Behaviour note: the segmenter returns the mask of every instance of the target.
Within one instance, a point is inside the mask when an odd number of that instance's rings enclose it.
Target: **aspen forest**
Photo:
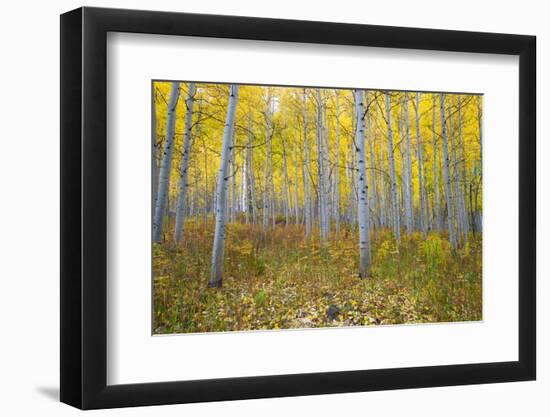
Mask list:
[[[153,81],[152,86],[152,166],[153,334],[161,334],[469,321],[482,320],[482,95],[453,93],[244,85],[191,82]]]

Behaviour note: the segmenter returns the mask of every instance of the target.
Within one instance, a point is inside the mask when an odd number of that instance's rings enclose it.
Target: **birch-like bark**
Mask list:
[[[302,166],[303,173],[304,189],[305,222],[305,229],[306,239],[308,243],[311,235],[311,211],[312,213],[311,204],[311,199],[309,187],[309,175],[308,170],[310,165],[308,145],[307,134],[307,93],[305,88],[303,91],[303,132],[304,162]]]
[[[407,217],[408,213],[407,208],[407,168],[405,152],[404,145],[405,141],[405,137],[403,117],[402,110],[400,116],[398,120],[398,126],[400,139],[399,144],[399,151],[401,159],[401,171],[400,204],[400,209],[399,213],[401,214],[400,221],[401,219],[401,224],[405,226],[405,230],[408,231],[407,225],[408,223]]]
[[[320,239],[322,242],[326,240],[327,236],[326,223],[325,182],[325,173],[323,149],[324,148],[323,144],[322,101],[320,89],[317,89],[317,127],[316,131],[317,135],[318,177],[318,201],[319,223]]]
[[[331,197],[332,193],[332,186],[330,174],[330,165],[331,165],[329,149],[329,127],[327,113],[327,100],[326,96],[323,103],[322,126],[322,144],[323,152],[322,152],[325,170],[324,183],[325,187],[324,194],[324,202],[325,206],[324,211],[324,225],[326,237],[328,236],[330,231],[330,225],[332,209],[332,201]]]
[[[397,190],[395,166],[394,155],[393,135],[391,121],[391,93],[385,93],[386,114],[387,128],[388,161],[390,173],[390,188],[392,223],[394,236],[399,243],[400,241],[400,221],[399,210],[397,200]]]
[[[409,98],[408,93],[405,93],[404,98],[404,113],[406,136],[405,152],[406,174],[407,172],[406,181],[406,197],[405,208],[407,213],[406,218],[406,227],[408,232],[411,233],[414,229],[414,223],[415,225],[414,216],[413,200],[412,177],[411,148],[410,132],[409,109]]]
[[[166,128],[166,132],[163,155],[159,175],[159,181],[153,221],[153,238],[154,242],[160,242],[162,238],[164,215],[167,207],[167,203],[172,163],[176,116],[176,109],[179,96],[179,82],[172,82],[167,111]]]
[[[357,108],[356,115],[357,119],[356,126],[357,126],[355,143],[358,172],[358,204],[359,238],[359,250],[360,254],[359,271],[359,277],[364,278],[368,277],[368,271],[370,264],[370,239],[369,226],[370,222],[369,215],[369,207],[368,184],[366,169],[366,132],[365,115],[364,90],[355,90],[355,99]]]
[[[388,219],[392,216],[388,214],[388,206],[387,202],[389,199],[387,198],[388,194],[388,186],[389,182],[387,177],[384,175],[379,175],[379,185],[378,187],[380,199],[379,206],[381,227],[386,228],[388,227]],[[379,145],[378,162],[378,166],[382,167],[385,159],[383,147]]]
[[[378,216],[377,214],[378,210],[377,198],[376,175],[376,164],[374,150],[374,144],[375,136],[371,124],[371,112],[369,107],[366,116],[367,124],[366,129],[367,139],[369,143],[369,169],[368,173],[369,183],[369,211],[370,209],[369,218],[370,220],[369,229],[373,228],[376,230],[379,226],[376,220]],[[368,100],[368,91],[367,93],[367,102]]]
[[[298,170],[299,162],[298,164],[299,159],[298,154],[298,141],[299,137],[297,124],[295,125],[293,146],[294,158],[294,179],[295,201],[295,223],[297,226],[300,222],[299,193],[299,174]]]
[[[448,125],[449,123],[448,137],[450,137],[450,168],[451,182],[452,202],[453,204],[452,209],[453,223],[455,227],[455,233],[457,242],[457,246],[463,240],[462,231],[462,226],[460,222],[460,204],[459,200],[457,158],[456,149],[455,130],[453,122],[452,105],[452,97],[451,102],[448,108]]]
[[[276,225],[277,205],[275,190],[274,186],[273,171],[273,152],[274,126],[271,133],[271,139],[269,143],[269,174],[270,196],[271,196],[270,201],[270,210],[271,218],[272,230],[275,230]]]
[[[436,94],[432,94],[432,119],[433,141],[433,204],[434,228],[437,230],[442,230],[442,224],[440,203],[439,188],[439,168],[438,155],[439,151],[438,148],[437,131],[436,133],[437,121],[436,115],[437,99]]]
[[[269,195],[270,187],[269,183],[270,165],[271,158],[270,149],[271,138],[270,137],[270,116],[271,108],[270,110],[271,98],[268,93],[266,104],[265,123],[265,154],[264,177],[263,211],[263,227],[265,231],[269,225],[270,208]]]
[[[420,225],[423,239],[426,239],[427,229],[425,213],[424,191],[424,187],[423,158],[423,153],[421,137],[420,130],[420,117],[419,113],[420,99],[420,93],[416,93],[415,102],[415,116],[416,130],[418,169],[419,187],[420,221]]]
[[[183,235],[186,212],[186,200],[188,189],[188,173],[190,162],[190,155],[193,143],[192,130],[193,109],[195,100],[195,82],[190,82],[188,88],[188,96],[186,102],[185,126],[182,158],[180,170],[179,188],[179,192],[176,210],[175,231],[175,241],[177,242],[181,241]]]
[[[152,176],[151,180],[152,184],[152,202],[156,201],[157,196],[158,182],[158,158],[157,139],[158,141],[157,132],[157,127],[156,104],[156,93],[154,90],[153,94],[152,107],[152,112],[151,141],[152,147],[151,152],[152,168]]]
[[[257,221],[256,216],[256,210],[255,191],[254,168],[254,157],[252,143],[252,117],[249,109],[248,120],[248,131],[247,144],[246,155],[247,161],[246,165],[247,171],[247,189],[248,189],[246,210],[247,216],[247,223],[249,215],[253,216],[252,217],[252,223],[256,224]]]
[[[450,169],[450,159],[448,145],[448,140],[445,116],[445,97],[443,93],[440,93],[440,106],[441,128],[441,134],[443,146],[444,169],[443,169],[445,188],[445,195],[447,207],[447,217],[449,236],[450,242],[453,250],[457,250],[457,242],[455,233],[454,220],[453,216],[454,210],[452,198],[452,191]]]
[[[283,192],[284,194],[283,199],[283,203],[285,219],[285,226],[288,226],[290,219],[290,192],[288,172],[287,166],[286,143],[285,137],[283,135],[282,142],[283,164],[283,181],[284,179],[283,188]]]
[[[226,234],[226,211],[229,168],[229,161],[231,154],[235,120],[236,109],[238,100],[238,85],[234,84],[230,86],[230,91],[222,144],[222,150],[217,183],[216,200],[216,221],[212,255],[211,274],[207,287],[222,287],[224,247]]]

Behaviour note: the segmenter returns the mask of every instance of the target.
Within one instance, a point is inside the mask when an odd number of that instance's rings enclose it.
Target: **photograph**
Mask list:
[[[153,334],[192,333],[482,321],[482,149],[483,95],[471,93],[403,91],[154,80],[152,84],[152,188]]]

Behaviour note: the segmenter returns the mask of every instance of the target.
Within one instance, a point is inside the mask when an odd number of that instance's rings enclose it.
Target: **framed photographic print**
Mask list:
[[[533,380],[536,374],[535,259],[536,234],[535,183],[535,37],[528,36],[227,16],[90,8],[82,8],[61,15],[61,401],[85,409]]]

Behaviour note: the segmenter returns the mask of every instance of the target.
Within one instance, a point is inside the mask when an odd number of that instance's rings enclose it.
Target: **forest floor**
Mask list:
[[[430,233],[424,242],[419,232],[404,236],[399,247],[388,231],[372,232],[372,265],[369,279],[358,278],[358,232],[342,229],[337,236],[334,232],[325,246],[321,246],[314,236],[308,245],[304,239],[304,227],[280,224],[264,233],[262,227],[235,223],[229,224],[225,249],[223,288],[207,288],[210,268],[214,223],[188,221],[185,226],[185,240],[176,246],[168,235],[165,243],[154,245],[154,307],[153,330],[156,334],[301,328],[337,326],[473,321],[482,320],[482,237],[470,235],[468,242],[453,255],[446,234]]]

